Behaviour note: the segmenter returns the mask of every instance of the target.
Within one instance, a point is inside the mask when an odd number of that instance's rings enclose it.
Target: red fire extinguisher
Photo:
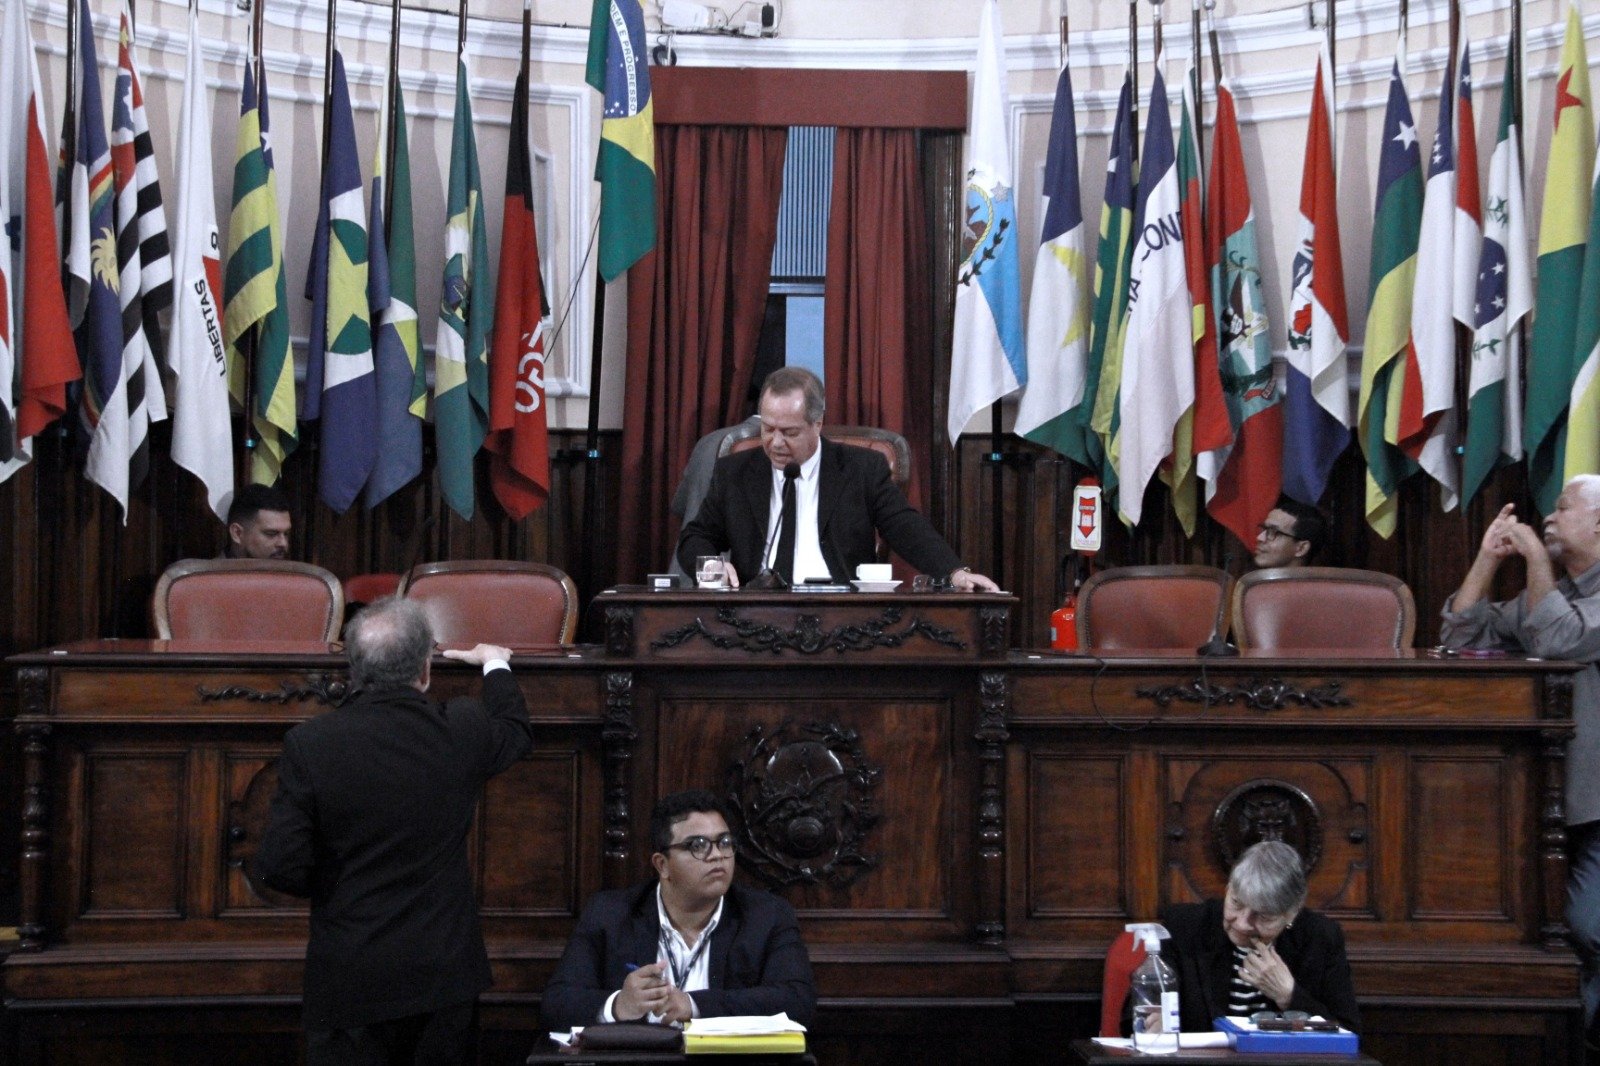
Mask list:
[[[1070,567],[1072,573],[1069,588],[1061,607],[1052,612],[1050,619],[1050,647],[1055,650],[1075,650],[1079,647],[1076,625],[1078,590],[1081,584],[1079,572],[1080,557],[1074,552],[1063,560],[1063,571]]]

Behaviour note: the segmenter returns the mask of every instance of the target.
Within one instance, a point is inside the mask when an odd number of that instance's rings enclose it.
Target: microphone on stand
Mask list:
[[[791,587],[791,581],[772,567],[769,562],[771,556],[774,537],[778,537],[779,553],[787,549],[792,563],[795,536],[794,529],[795,516],[792,511],[794,505],[795,483],[800,474],[800,465],[792,460],[782,469],[785,480],[783,495],[783,511],[777,524],[770,532],[762,553],[762,571],[741,587],[752,590],[783,590]],[[783,535],[787,526],[787,536]]]

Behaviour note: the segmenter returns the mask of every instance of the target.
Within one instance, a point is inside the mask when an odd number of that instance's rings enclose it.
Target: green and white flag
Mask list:
[[[487,341],[493,322],[493,290],[488,272],[489,261],[479,167],[465,57],[459,57],[448,195],[448,220],[445,237],[445,261],[436,347],[435,380],[435,409],[437,461],[441,491],[448,506],[466,520],[474,513],[474,461],[488,428],[488,394]]]

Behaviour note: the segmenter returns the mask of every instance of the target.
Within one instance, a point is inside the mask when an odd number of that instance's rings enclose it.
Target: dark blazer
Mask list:
[[[870,449],[838,444],[822,439],[818,489],[819,540],[825,560],[835,581],[842,582],[854,577],[858,564],[876,562],[876,534],[880,534],[891,549],[922,572],[943,577],[962,566],[959,558],[927,520],[911,507],[892,479],[885,459]],[[722,458],[714,469],[710,487],[697,515],[681,531],[676,556],[686,572],[693,573],[696,557],[732,550],[732,561],[742,580],[760,573],[769,530],[773,468],[764,451],[754,448]]]
[[[1212,1031],[1215,1018],[1227,1015],[1228,992],[1233,972],[1233,946],[1223,927],[1223,904],[1216,899],[1200,904],[1171,904],[1161,912],[1161,921],[1171,934],[1171,940],[1163,943],[1162,956],[1180,974],[1180,1023],[1183,1031]],[[1359,1032],[1360,1018],[1342,932],[1338,922],[1305,908],[1275,942],[1275,948],[1296,980],[1289,1008],[1335,1020],[1351,1031]]]
[[[411,687],[386,687],[358,693],[352,702],[295,727],[286,734],[268,826],[254,861],[254,872],[270,887],[312,901],[304,980],[304,1021],[308,1029],[341,1029],[418,1014],[471,1000],[492,984],[467,857],[466,837],[483,783],[526,754],[533,738],[521,690],[509,670],[494,670],[483,678],[483,703],[462,697],[442,707]]]
[[[816,995],[809,959],[791,905],[775,895],[734,883],[725,897],[722,915],[710,939],[707,989],[690,993],[701,1016],[768,1015],[784,1012],[801,1024],[810,1024],[815,1011]],[[657,962],[660,927],[654,879],[627,889],[598,892],[585,909],[546,988],[542,1003],[543,1020],[548,1029],[563,1030],[596,1022],[610,995],[621,988],[630,963],[637,967]]]

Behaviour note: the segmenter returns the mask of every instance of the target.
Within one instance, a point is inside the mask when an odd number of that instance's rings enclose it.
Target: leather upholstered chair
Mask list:
[[[1413,594],[1403,581],[1391,575],[1373,571],[1332,567],[1286,567],[1254,571],[1240,578],[1233,593],[1232,614],[1234,636],[1240,647],[1270,650],[1399,650],[1411,647],[1415,632],[1416,612]]]
[[[510,647],[572,643],[577,630],[577,590],[571,579],[558,568],[537,562],[501,560],[468,560],[425,563],[413,567],[401,582],[399,593],[424,604],[438,642],[444,643],[491,643]]]
[[[1232,577],[1218,568],[1190,565],[1120,567],[1099,571],[1083,584],[1078,597],[1077,624],[1080,648],[1087,650],[1145,649],[1195,649],[1215,636],[1226,636],[1228,596]]]
[[[344,598],[340,581],[329,571],[311,564],[282,560],[228,559],[186,559],[173,564],[161,575],[152,598],[152,620],[158,638],[189,640],[336,641],[344,610]]]
[[[822,437],[837,443],[877,451],[888,463],[892,480],[903,492],[909,481],[911,466],[909,447],[903,436],[890,430],[857,426],[836,426],[824,424]],[[719,446],[718,457],[760,447],[760,424],[741,424],[726,435]]]

